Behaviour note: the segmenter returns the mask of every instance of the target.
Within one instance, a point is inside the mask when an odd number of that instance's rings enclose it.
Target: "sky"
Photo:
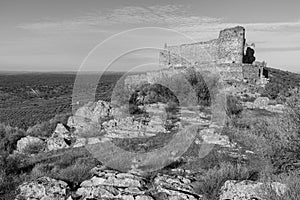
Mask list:
[[[295,72],[300,72],[300,16],[299,10],[300,6],[300,0],[254,0],[250,1],[236,0],[184,0],[150,0],[25,0],[0,0],[0,71],[49,71],[108,70],[128,71],[140,68],[145,68],[158,61],[158,51],[166,44],[179,44],[183,42],[205,41],[217,38],[220,30],[238,25],[245,26],[247,43],[255,43],[256,57],[258,61],[266,61],[268,66]]]

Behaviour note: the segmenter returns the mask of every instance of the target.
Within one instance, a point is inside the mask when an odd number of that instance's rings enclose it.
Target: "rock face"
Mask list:
[[[67,125],[72,128],[75,128],[74,135],[77,136],[81,137],[82,136],[86,136],[87,132],[89,134],[93,133],[94,135],[99,134],[100,134],[101,130],[101,124],[97,122],[93,121],[90,119],[79,116],[74,115],[74,116],[69,117]]]
[[[80,108],[76,111],[75,116],[80,116],[89,119],[94,122],[98,122],[102,119],[113,116],[114,109],[112,107],[110,103],[105,101],[100,100],[98,101],[92,104],[92,102],[87,104]]]
[[[195,193],[190,185],[192,181],[184,177],[176,175],[170,176],[172,175],[159,175],[154,179],[154,183],[156,187],[155,193],[166,194],[164,195],[168,198],[165,199],[180,200],[187,200],[185,199],[192,200],[196,200],[201,198],[202,197]]]
[[[46,144],[47,146],[46,150],[49,151],[56,150],[60,149],[69,148],[69,143],[70,145],[73,136],[71,134],[68,129],[70,128],[66,126],[61,123],[58,123],[54,132],[51,137],[46,140]]]
[[[58,137],[68,139],[71,137],[70,133],[68,129],[70,128],[61,123],[58,123],[54,132],[52,135],[52,137]]]
[[[72,128],[75,128],[75,133],[79,133],[91,131],[96,131],[97,129],[101,130],[101,120],[112,116],[113,114],[113,109],[109,102],[101,101],[101,100],[93,103],[91,102],[78,109],[75,114],[68,119],[68,121],[67,125]]]
[[[75,128],[74,134],[75,138],[100,137],[104,135],[108,138],[124,138],[147,137],[155,136],[160,133],[166,133],[172,130],[178,130],[183,124],[190,125],[207,125],[210,121],[210,116],[205,114],[204,112],[199,112],[199,109],[191,110],[183,107],[179,108],[180,112],[168,113],[168,105],[161,103],[146,104],[138,107],[145,113],[141,114],[130,116],[125,106],[123,107],[113,108],[109,102],[99,101],[95,103],[89,103],[78,109],[74,115],[74,116],[69,117],[67,125],[72,128]],[[57,132],[66,132],[66,130],[60,125]],[[60,135],[64,135],[67,133],[60,133]]]
[[[94,177],[81,183],[80,188],[77,190],[76,195],[80,196],[82,200],[95,199],[122,199],[135,200],[140,199],[140,200],[144,199],[153,200],[150,196],[146,195],[141,189],[144,184],[143,178],[127,173],[117,173],[116,171],[106,170],[102,171],[102,170],[98,168],[92,169]]]
[[[44,143],[43,140],[39,139],[40,138],[29,136],[28,136],[21,138],[17,143],[17,151],[21,153],[24,153],[24,151],[28,145],[33,145],[39,143],[37,144],[42,144]]]
[[[221,191],[220,200],[254,200],[252,199],[263,200],[261,194],[263,187],[264,184],[259,182],[247,181],[237,182],[239,181],[233,181],[229,180],[231,181],[226,181],[224,185],[221,189]],[[286,190],[286,186],[283,184],[276,182],[272,182],[274,183],[269,183],[272,188],[278,195],[282,195]]]
[[[17,194],[16,200],[32,200],[36,199],[43,200],[65,200],[67,195],[67,191],[68,187],[67,183],[46,177],[42,177],[32,182],[26,182],[19,186],[19,190],[20,192],[18,196]]]
[[[64,138],[58,137],[54,137],[56,138],[48,138],[46,142],[47,144],[47,150],[49,151],[56,150],[60,149],[69,148],[69,145],[66,143]]]
[[[163,199],[168,200],[195,200],[200,198],[200,196],[194,193],[190,185],[192,180],[179,176],[163,175],[157,175],[154,179],[152,184],[147,183],[147,181],[143,178],[141,176],[129,173],[120,173],[115,171],[109,170],[103,170],[100,168],[95,168],[91,170],[94,175],[92,178],[81,183],[80,187],[76,193],[77,197],[84,200],[93,199],[107,199],[142,200],[148,200],[159,199],[158,196],[163,196]]]

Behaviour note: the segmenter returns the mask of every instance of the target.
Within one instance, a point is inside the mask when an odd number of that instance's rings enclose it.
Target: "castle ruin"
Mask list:
[[[136,84],[143,82],[151,83],[155,79],[159,77],[168,76],[181,72],[191,67],[198,71],[218,72],[222,81],[246,82],[258,85],[263,85],[267,82],[268,75],[265,62],[259,62],[255,61],[253,46],[249,46],[246,44],[245,33],[245,27],[237,26],[232,28],[228,28],[221,31],[218,38],[205,42],[199,42],[188,44],[184,44],[173,46],[168,46],[166,43],[163,50],[159,54],[159,64],[164,68],[161,70],[148,72],[136,75],[128,76],[125,81],[127,85]]]

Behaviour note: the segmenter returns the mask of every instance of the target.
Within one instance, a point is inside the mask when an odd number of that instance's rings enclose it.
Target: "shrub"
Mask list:
[[[18,140],[25,136],[25,132],[23,130],[4,125],[5,124],[0,124],[0,152],[3,152],[12,153],[15,148],[16,150],[16,145]]]
[[[25,147],[23,151],[26,154],[36,154],[43,151],[45,148],[45,144],[41,142],[37,142],[29,144],[26,146]]]
[[[54,131],[58,123],[61,123],[66,124],[69,116],[72,115],[69,113],[67,114],[63,114],[57,115],[49,121],[43,122],[27,129],[27,135],[29,135],[37,137],[50,137]]]
[[[76,163],[77,160],[83,157],[85,157],[88,155],[83,155],[80,153],[78,153],[74,151],[72,151],[65,153],[64,156],[62,156],[59,160],[54,163],[55,165],[56,166],[60,168],[65,168],[72,165]],[[88,158],[92,159],[89,157],[88,157]]]
[[[240,181],[249,179],[253,173],[254,172],[248,169],[248,168],[244,166],[239,164],[235,165],[230,163],[222,163],[218,166],[208,170],[205,174],[204,177],[201,177],[200,184],[195,188],[195,192],[204,195],[205,199],[209,200],[212,199],[218,199],[218,197],[220,190],[224,183],[228,180],[240,180]]]
[[[261,197],[264,199],[277,200],[296,200],[300,199],[300,178],[299,174],[295,173],[290,173],[292,174],[282,174],[275,177],[276,178],[272,177],[273,181],[279,182],[285,184],[287,187],[285,192],[281,191],[280,193],[276,192],[274,187],[272,187],[268,184],[266,184],[261,193]]]
[[[48,164],[40,163],[38,164],[36,164],[32,170],[30,174],[32,180],[34,180],[40,177],[46,176],[50,177],[52,176],[52,172],[51,171],[53,168],[54,167]]]
[[[300,119],[299,98],[296,94],[295,96],[291,97],[288,103],[289,106],[282,115],[278,115],[274,117],[269,116],[267,117],[256,119],[255,122],[251,122],[251,127],[244,128],[231,127],[231,137],[236,141],[241,144],[248,149],[253,151],[259,156],[261,160],[267,160],[271,163],[273,167],[276,172],[282,172],[292,170],[294,167],[293,163],[299,159],[300,155],[300,136],[299,132],[300,128]]]
[[[75,164],[70,166],[66,168],[59,170],[59,172],[54,175],[55,178],[67,182],[72,186],[70,187],[77,187],[82,181],[86,180],[91,177],[91,175],[90,170],[91,170],[93,166],[83,163],[77,163]]]
[[[227,95],[226,102],[226,112],[229,117],[236,115],[238,115],[242,112],[243,108],[241,104],[239,102],[237,98],[231,95],[229,95],[228,97]]]

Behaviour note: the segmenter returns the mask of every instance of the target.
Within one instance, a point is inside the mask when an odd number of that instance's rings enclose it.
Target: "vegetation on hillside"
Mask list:
[[[197,170],[202,173],[197,177],[199,184],[194,187],[195,191],[208,199],[217,199],[222,185],[228,180],[278,181],[287,184],[288,192],[280,198],[271,188],[266,188],[266,199],[280,199],[294,200],[299,199],[300,145],[300,89],[293,89],[300,81],[298,76],[275,70],[271,77],[271,81],[266,87],[263,94],[284,103],[287,107],[283,114],[270,115],[262,112],[243,110],[237,98],[233,96],[228,96],[226,110],[229,118],[222,134],[228,135],[232,141],[236,142],[245,149],[254,152],[255,157],[247,161],[231,160],[226,157],[219,157],[211,153],[206,160],[209,167],[197,166]],[[39,82],[40,86],[34,87],[34,90],[42,91],[44,95],[30,97],[25,87],[18,83],[12,86],[5,84],[0,88],[2,93],[0,120],[5,123],[0,125],[0,199],[13,199],[18,185],[25,181],[35,179],[42,176],[47,176],[65,181],[70,185],[72,189],[76,189],[82,181],[87,179],[91,176],[90,169],[99,164],[84,148],[58,150],[50,153],[40,153],[32,157],[17,154],[11,155],[16,148],[17,141],[21,138],[28,135],[43,137],[49,137],[53,132],[58,122],[65,123],[70,113],[68,109],[64,110],[51,111],[56,105],[45,106],[50,102],[59,99],[70,107],[70,99],[66,101],[61,99],[68,98],[71,93],[66,95],[61,89],[53,89],[64,87],[70,92],[69,84],[73,81],[61,82],[47,90],[38,89],[42,84],[42,80],[32,80],[28,77],[22,83],[26,85]],[[195,71],[191,71],[184,77],[188,82],[188,90],[177,81],[181,78],[165,79],[164,86],[173,85],[180,87],[180,91],[167,90],[160,85],[143,85],[136,94],[144,94],[148,103],[157,102],[165,103],[171,101],[177,103],[179,98],[183,102],[192,102],[203,105],[209,105],[213,92],[209,89],[217,83],[214,77],[205,79]],[[141,141],[131,143],[127,140],[117,140],[114,142],[131,150],[143,152],[147,151],[153,146],[160,147],[170,138],[167,134],[162,138],[152,138],[150,146],[131,146]],[[97,99],[110,98],[111,92],[115,82],[106,80],[107,82],[98,88]],[[39,110],[38,114],[34,117],[29,117],[32,113],[16,116],[2,116],[16,109],[22,111],[35,108]],[[38,145],[34,145],[27,148],[28,153],[37,153],[42,147]],[[41,107],[34,107],[33,102],[39,103]],[[136,103],[136,96],[132,96],[132,103]],[[189,93],[197,94],[190,99]],[[39,116],[46,115],[47,121]],[[60,115],[55,116],[55,112],[61,112]],[[25,90],[17,89],[19,86]],[[15,124],[18,128],[12,128]],[[10,101],[8,105],[4,103]]]
[[[292,73],[287,71],[283,71],[278,69],[271,68],[267,68],[269,75],[270,82],[266,85],[265,89],[262,92],[263,95],[268,97],[271,99],[277,99],[280,101],[292,95],[290,93],[289,91],[294,88],[300,86],[300,74]]]
[[[4,75],[0,75],[0,122],[10,126],[25,129],[25,130],[30,127],[43,122],[48,121],[58,114],[72,113],[72,95],[74,82],[76,79],[76,74],[27,73],[29,74]],[[110,100],[111,93],[117,80],[122,76],[122,73],[111,73],[107,74],[104,74],[99,81],[96,93],[96,99]],[[79,91],[79,95],[88,95],[85,90],[83,91]],[[89,76],[96,76],[91,74],[92,75],[81,75],[86,77],[87,83],[88,85]]]

